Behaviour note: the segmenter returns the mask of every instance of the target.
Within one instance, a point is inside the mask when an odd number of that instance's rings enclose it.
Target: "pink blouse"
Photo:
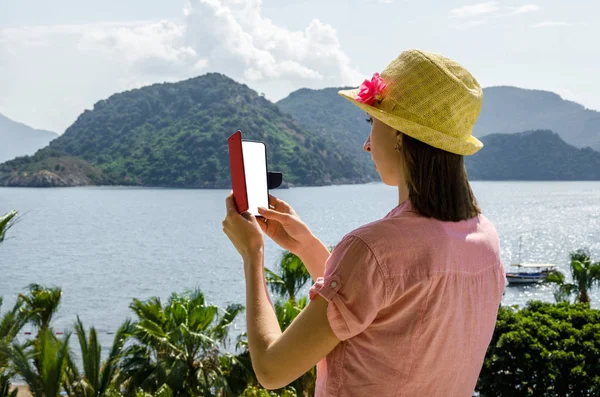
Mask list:
[[[500,259],[498,235],[492,223],[482,215],[462,222],[444,222],[416,215],[407,199],[382,219],[363,226],[347,234],[334,249],[326,264],[325,274],[309,290],[311,301],[318,294],[328,301],[327,316],[333,331],[342,342],[317,365],[316,396],[419,397],[468,397],[472,396],[495,325],[498,310],[505,285],[505,271]]]

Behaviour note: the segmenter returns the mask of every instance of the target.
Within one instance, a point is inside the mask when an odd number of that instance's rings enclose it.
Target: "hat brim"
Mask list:
[[[391,114],[383,110],[356,100],[359,89],[352,89],[350,90],[342,90],[337,93],[347,99],[373,117],[399,131],[429,145],[445,151],[461,155],[471,155],[480,150],[483,146],[482,142],[470,134],[465,140],[453,137],[436,130],[397,115]]]

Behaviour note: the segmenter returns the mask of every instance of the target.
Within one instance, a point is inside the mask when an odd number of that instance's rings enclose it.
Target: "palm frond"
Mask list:
[[[146,319],[151,321],[155,323],[162,324],[164,321],[164,313],[161,302],[159,297],[152,297],[144,302],[134,298],[132,302],[129,307],[140,319]]]
[[[238,315],[245,310],[244,306],[240,304],[231,304],[227,306],[223,315],[216,326],[212,328],[211,332],[217,340],[225,342],[227,338],[228,334],[229,328]]]
[[[17,211],[13,210],[9,212],[0,217],[0,243],[2,243],[5,239],[6,233],[16,222]]]
[[[60,393],[65,367],[67,363],[67,359],[69,352],[68,342],[70,337],[70,333],[66,333],[62,341],[57,340],[50,329],[41,329],[38,334],[40,342],[40,351],[39,349],[41,368],[40,375],[45,395],[45,397],[58,397]]]
[[[118,362],[126,342],[128,333],[132,330],[132,323],[130,319],[128,319],[120,326],[115,335],[110,353],[103,365],[101,372],[99,389],[97,391],[100,396],[104,394],[107,391],[115,376],[118,368]]]
[[[589,271],[590,279],[592,284],[597,284],[600,288],[600,262],[596,262],[596,263],[590,265]]]
[[[562,284],[558,286],[556,290],[554,292],[554,296],[557,303],[564,302],[569,302],[570,300],[571,295],[577,291],[578,289],[576,285],[575,284],[565,283],[567,284]]]
[[[15,386],[14,390],[10,391],[11,384],[10,379],[11,381],[11,377],[8,373],[4,373],[0,371],[0,397],[16,397],[18,392],[18,390]]]
[[[558,284],[564,284],[565,280],[565,278],[564,274],[556,270],[552,270],[547,274],[546,278],[546,282],[548,282]]]
[[[15,370],[27,385],[31,394],[35,397],[45,397],[41,380],[34,366],[32,365],[33,353],[31,349],[27,349],[14,342],[5,353],[9,356],[11,363]]]
[[[10,343],[18,334],[22,328],[27,322],[29,318],[25,312],[24,314],[21,310],[22,304],[23,306],[23,301],[17,299],[11,311],[5,313],[0,322],[0,341],[3,340],[7,343]],[[0,307],[2,304],[2,298],[0,298]]]
[[[39,328],[49,328],[53,316],[57,311],[61,301],[62,293],[62,289],[58,287],[45,287],[38,284],[30,284],[27,288],[29,292],[28,294],[19,294],[19,299],[23,300],[24,304],[22,310]]]

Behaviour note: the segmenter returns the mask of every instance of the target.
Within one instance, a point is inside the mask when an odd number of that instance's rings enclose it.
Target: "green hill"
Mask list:
[[[93,110],[86,110],[65,133],[35,155],[8,162],[0,166],[0,184],[9,185],[17,178],[44,170],[55,173],[59,177],[64,177],[61,166],[56,170],[47,170],[47,159],[62,152],[63,162],[71,155],[102,171],[101,175],[95,174],[96,183],[153,186],[207,188],[230,188],[227,137],[240,128],[245,139],[266,141],[270,170],[284,172],[284,181],[292,185],[316,185],[363,182],[367,179],[353,164],[348,155],[302,126],[289,115],[245,85],[240,84],[221,74],[212,73],[177,83],[156,84],[146,87],[117,94],[95,104]]]
[[[581,105],[571,101],[564,100],[558,95],[552,92],[537,90],[530,90],[513,87],[504,86],[484,88],[484,98],[482,110],[474,129],[474,136],[483,136],[495,133],[511,133],[539,129],[545,129],[557,132],[565,142],[580,148],[588,146],[600,152],[600,112],[588,109]]]
[[[465,157],[465,164],[470,179],[475,180],[600,180],[600,153],[588,148],[579,149],[564,142],[558,134],[547,130],[535,130],[513,134],[493,134],[480,138],[484,144],[484,148],[474,155]]]
[[[66,132],[34,155],[21,157],[0,165],[0,186],[67,186],[91,184],[105,184],[205,188],[230,188],[229,165],[226,137],[240,128],[246,139],[266,141],[270,170],[283,172],[285,182],[291,185],[319,185],[379,181],[370,157],[362,148],[369,131],[365,113],[337,95],[338,87],[319,90],[300,89],[275,105],[249,88],[221,74],[213,73],[180,82],[159,84],[117,94],[95,104],[93,110],[86,110]],[[562,99],[553,93],[507,87],[485,88],[484,108],[475,128],[479,136],[487,131],[511,133],[515,131],[536,130],[518,134],[494,134],[481,137],[486,148],[465,160],[472,179],[553,180],[598,180],[600,169],[599,154],[589,148],[579,149],[573,146],[590,145],[599,142],[597,124],[599,113]],[[537,129],[555,130],[544,125],[555,123],[559,134]]]
[[[302,89],[295,91],[285,98],[276,103],[283,111],[292,115],[305,127],[329,142],[349,157],[348,166],[353,168],[358,173],[364,175],[365,179],[378,181],[379,177],[373,165],[370,155],[364,151],[363,145],[369,135],[370,127],[366,122],[367,114],[336,93],[343,88],[327,88],[322,90]]]
[[[19,156],[32,155],[38,150],[48,145],[50,141],[59,136],[55,133],[50,131],[34,129],[24,124],[16,122],[1,114],[0,115],[0,163],[15,158]]]

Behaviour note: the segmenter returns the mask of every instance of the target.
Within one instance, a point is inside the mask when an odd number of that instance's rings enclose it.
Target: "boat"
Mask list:
[[[525,263],[521,264],[514,264],[510,266],[517,267],[517,271],[506,273],[506,278],[509,284],[537,284],[546,281],[547,274],[556,268],[556,264],[530,264]],[[534,269],[534,271],[521,271],[521,269]]]
[[[509,284],[535,284],[544,282],[549,272],[557,268],[555,264],[544,264],[520,263],[521,258],[522,238],[520,235],[519,240],[519,248],[518,253],[519,263],[510,265],[516,268],[516,271],[508,272],[506,274],[506,278]]]

